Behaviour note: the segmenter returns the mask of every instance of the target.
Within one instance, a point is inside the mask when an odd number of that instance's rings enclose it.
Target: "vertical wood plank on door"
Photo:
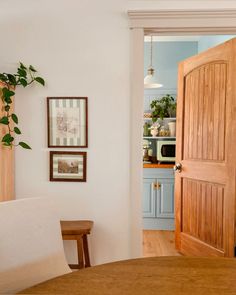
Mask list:
[[[198,238],[200,238],[201,224],[201,220],[200,218],[202,214],[201,215],[202,210],[202,206],[201,189],[201,183],[197,182],[197,192],[198,200],[196,200],[197,207],[197,211],[196,215],[197,213],[196,228],[196,234]]]
[[[205,230],[206,218],[205,211],[206,195],[205,187],[204,183],[200,182],[201,188],[201,215],[200,215],[202,223],[201,221],[201,228],[200,235],[199,239],[202,241],[205,241],[206,240],[205,235]]]
[[[186,222],[188,218],[189,214],[188,215],[189,207],[189,200],[190,200],[187,196],[187,192],[189,192],[188,187],[188,179],[183,179],[182,188],[183,186],[183,198],[182,215],[182,227],[181,231],[184,232],[188,232],[190,231],[189,226],[189,222]]]
[[[198,131],[197,133],[198,127],[198,108],[199,90],[199,70],[198,70],[193,73],[193,88],[194,94],[192,98],[193,100],[193,139],[192,152],[192,156],[195,160],[197,158],[197,154],[198,138]]]
[[[193,127],[194,122],[193,119],[193,115],[195,110],[193,108],[193,100],[192,100],[194,92],[194,82],[193,84],[194,78],[192,73],[190,76],[190,80],[189,91],[190,93],[188,98],[186,99],[190,101],[189,116],[189,131],[188,138],[189,136],[188,151],[188,156],[190,159],[193,158],[193,150],[194,140],[193,136],[194,132]]]
[[[205,233],[205,242],[212,245],[212,241],[211,243],[213,232],[211,232],[212,225],[211,222],[212,211],[211,204],[211,197],[212,189],[211,191],[212,186],[210,184],[206,183],[206,189],[205,187],[206,193],[206,200],[205,205],[206,209],[205,210],[206,214]]]
[[[219,146],[218,142],[219,134],[219,127],[220,121],[219,123],[220,109],[220,102],[221,98],[220,91],[220,84],[221,66],[218,64],[216,64],[215,67],[215,80],[214,82],[215,86],[215,90],[213,104],[213,118],[214,116],[213,123],[213,130],[214,128],[213,137],[213,160],[215,160],[219,159]]]
[[[211,230],[213,234],[212,233],[213,238],[212,239],[212,243],[214,247],[217,247],[216,238],[217,240],[217,233],[216,229],[217,221],[217,188],[216,186],[212,186],[212,196],[211,194],[212,202],[212,211],[211,222],[212,226]]]
[[[206,159],[207,157],[208,140],[207,137],[207,123],[208,105],[208,80],[209,70],[209,66],[205,66],[204,69],[204,84],[201,86],[204,88],[203,107],[203,112],[202,129],[203,129],[201,141],[202,141],[203,148],[202,153],[202,159]],[[206,140],[203,140],[204,139]]]
[[[219,151],[218,160],[221,161],[225,160],[225,138],[226,118],[226,96],[227,72],[227,66],[228,65],[224,64],[220,67],[220,78],[219,85],[220,83],[219,103],[219,110],[220,108],[219,118],[218,123],[219,121],[219,133],[218,131],[219,137],[219,141],[218,143],[219,147]]]
[[[190,105],[188,97],[189,97],[189,92],[191,88],[190,79],[192,77],[188,76],[185,79],[185,83],[184,83],[186,94],[184,98],[184,124],[183,129],[184,134],[188,135],[190,133],[189,131],[190,125],[189,121],[190,117]],[[189,136],[184,136],[183,145],[183,159],[188,159],[189,157]],[[177,107],[178,109],[178,105],[177,103]],[[177,148],[178,150],[178,145]]]
[[[199,90],[198,109],[198,132],[197,130],[198,138],[198,146],[197,159],[202,159],[203,155],[203,139],[202,141],[203,135],[203,121],[204,103],[203,105],[204,99],[204,90],[205,92],[204,84],[205,74],[205,70],[202,66],[199,70]]]
[[[217,217],[220,216],[224,216],[224,188],[222,187],[218,189],[217,194]],[[223,249],[223,243],[224,235],[223,237],[224,229],[224,225],[222,221],[218,218],[217,219],[217,248],[219,248]]]
[[[214,78],[214,64],[211,64],[209,65],[208,86],[209,91],[207,103],[208,105],[207,124],[207,155],[206,159],[208,160],[212,160],[212,156],[213,146],[212,147],[213,139],[213,102],[215,98],[214,97],[214,89],[215,85],[213,84]]]
[[[196,237],[197,237],[197,220],[198,222],[197,209],[198,198],[197,191],[197,183],[199,182],[194,181],[192,184],[192,213],[193,211],[192,218],[192,233],[193,231]]]

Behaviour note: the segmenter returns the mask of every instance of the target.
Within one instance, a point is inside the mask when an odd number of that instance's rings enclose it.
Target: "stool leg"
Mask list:
[[[89,255],[88,244],[87,235],[83,235],[83,247],[84,251],[85,263],[85,267],[89,267],[91,266],[90,263],[90,259]]]
[[[77,245],[78,261],[78,267],[79,269],[84,268],[84,263],[83,248],[83,241],[81,236],[78,240],[77,238]]]

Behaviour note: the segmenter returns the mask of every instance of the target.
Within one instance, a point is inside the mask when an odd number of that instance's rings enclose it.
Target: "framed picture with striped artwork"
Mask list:
[[[47,106],[48,128],[48,147],[80,148],[84,148],[88,147],[88,101],[87,97],[47,97]]]
[[[59,151],[50,151],[50,181],[59,181],[82,182],[86,182],[87,153],[85,152],[79,152]]]

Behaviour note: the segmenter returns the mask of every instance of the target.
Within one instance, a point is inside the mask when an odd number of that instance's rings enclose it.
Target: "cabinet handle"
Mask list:
[[[153,189],[155,190],[159,190],[161,186],[162,185],[158,182],[154,183],[153,184]]]

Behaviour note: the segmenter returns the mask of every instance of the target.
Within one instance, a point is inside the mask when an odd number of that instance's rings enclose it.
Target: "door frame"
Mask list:
[[[145,10],[133,10],[128,12],[130,23],[130,56],[131,60],[130,69],[130,160],[130,250],[130,257],[140,257],[142,254],[142,210],[141,210],[143,166],[142,159],[142,134],[143,98],[144,89],[143,84],[144,74],[143,76],[144,60],[144,36],[149,34],[164,35],[225,35],[236,34],[236,9],[219,9],[215,10],[205,9],[200,10],[161,10],[157,11]]]

